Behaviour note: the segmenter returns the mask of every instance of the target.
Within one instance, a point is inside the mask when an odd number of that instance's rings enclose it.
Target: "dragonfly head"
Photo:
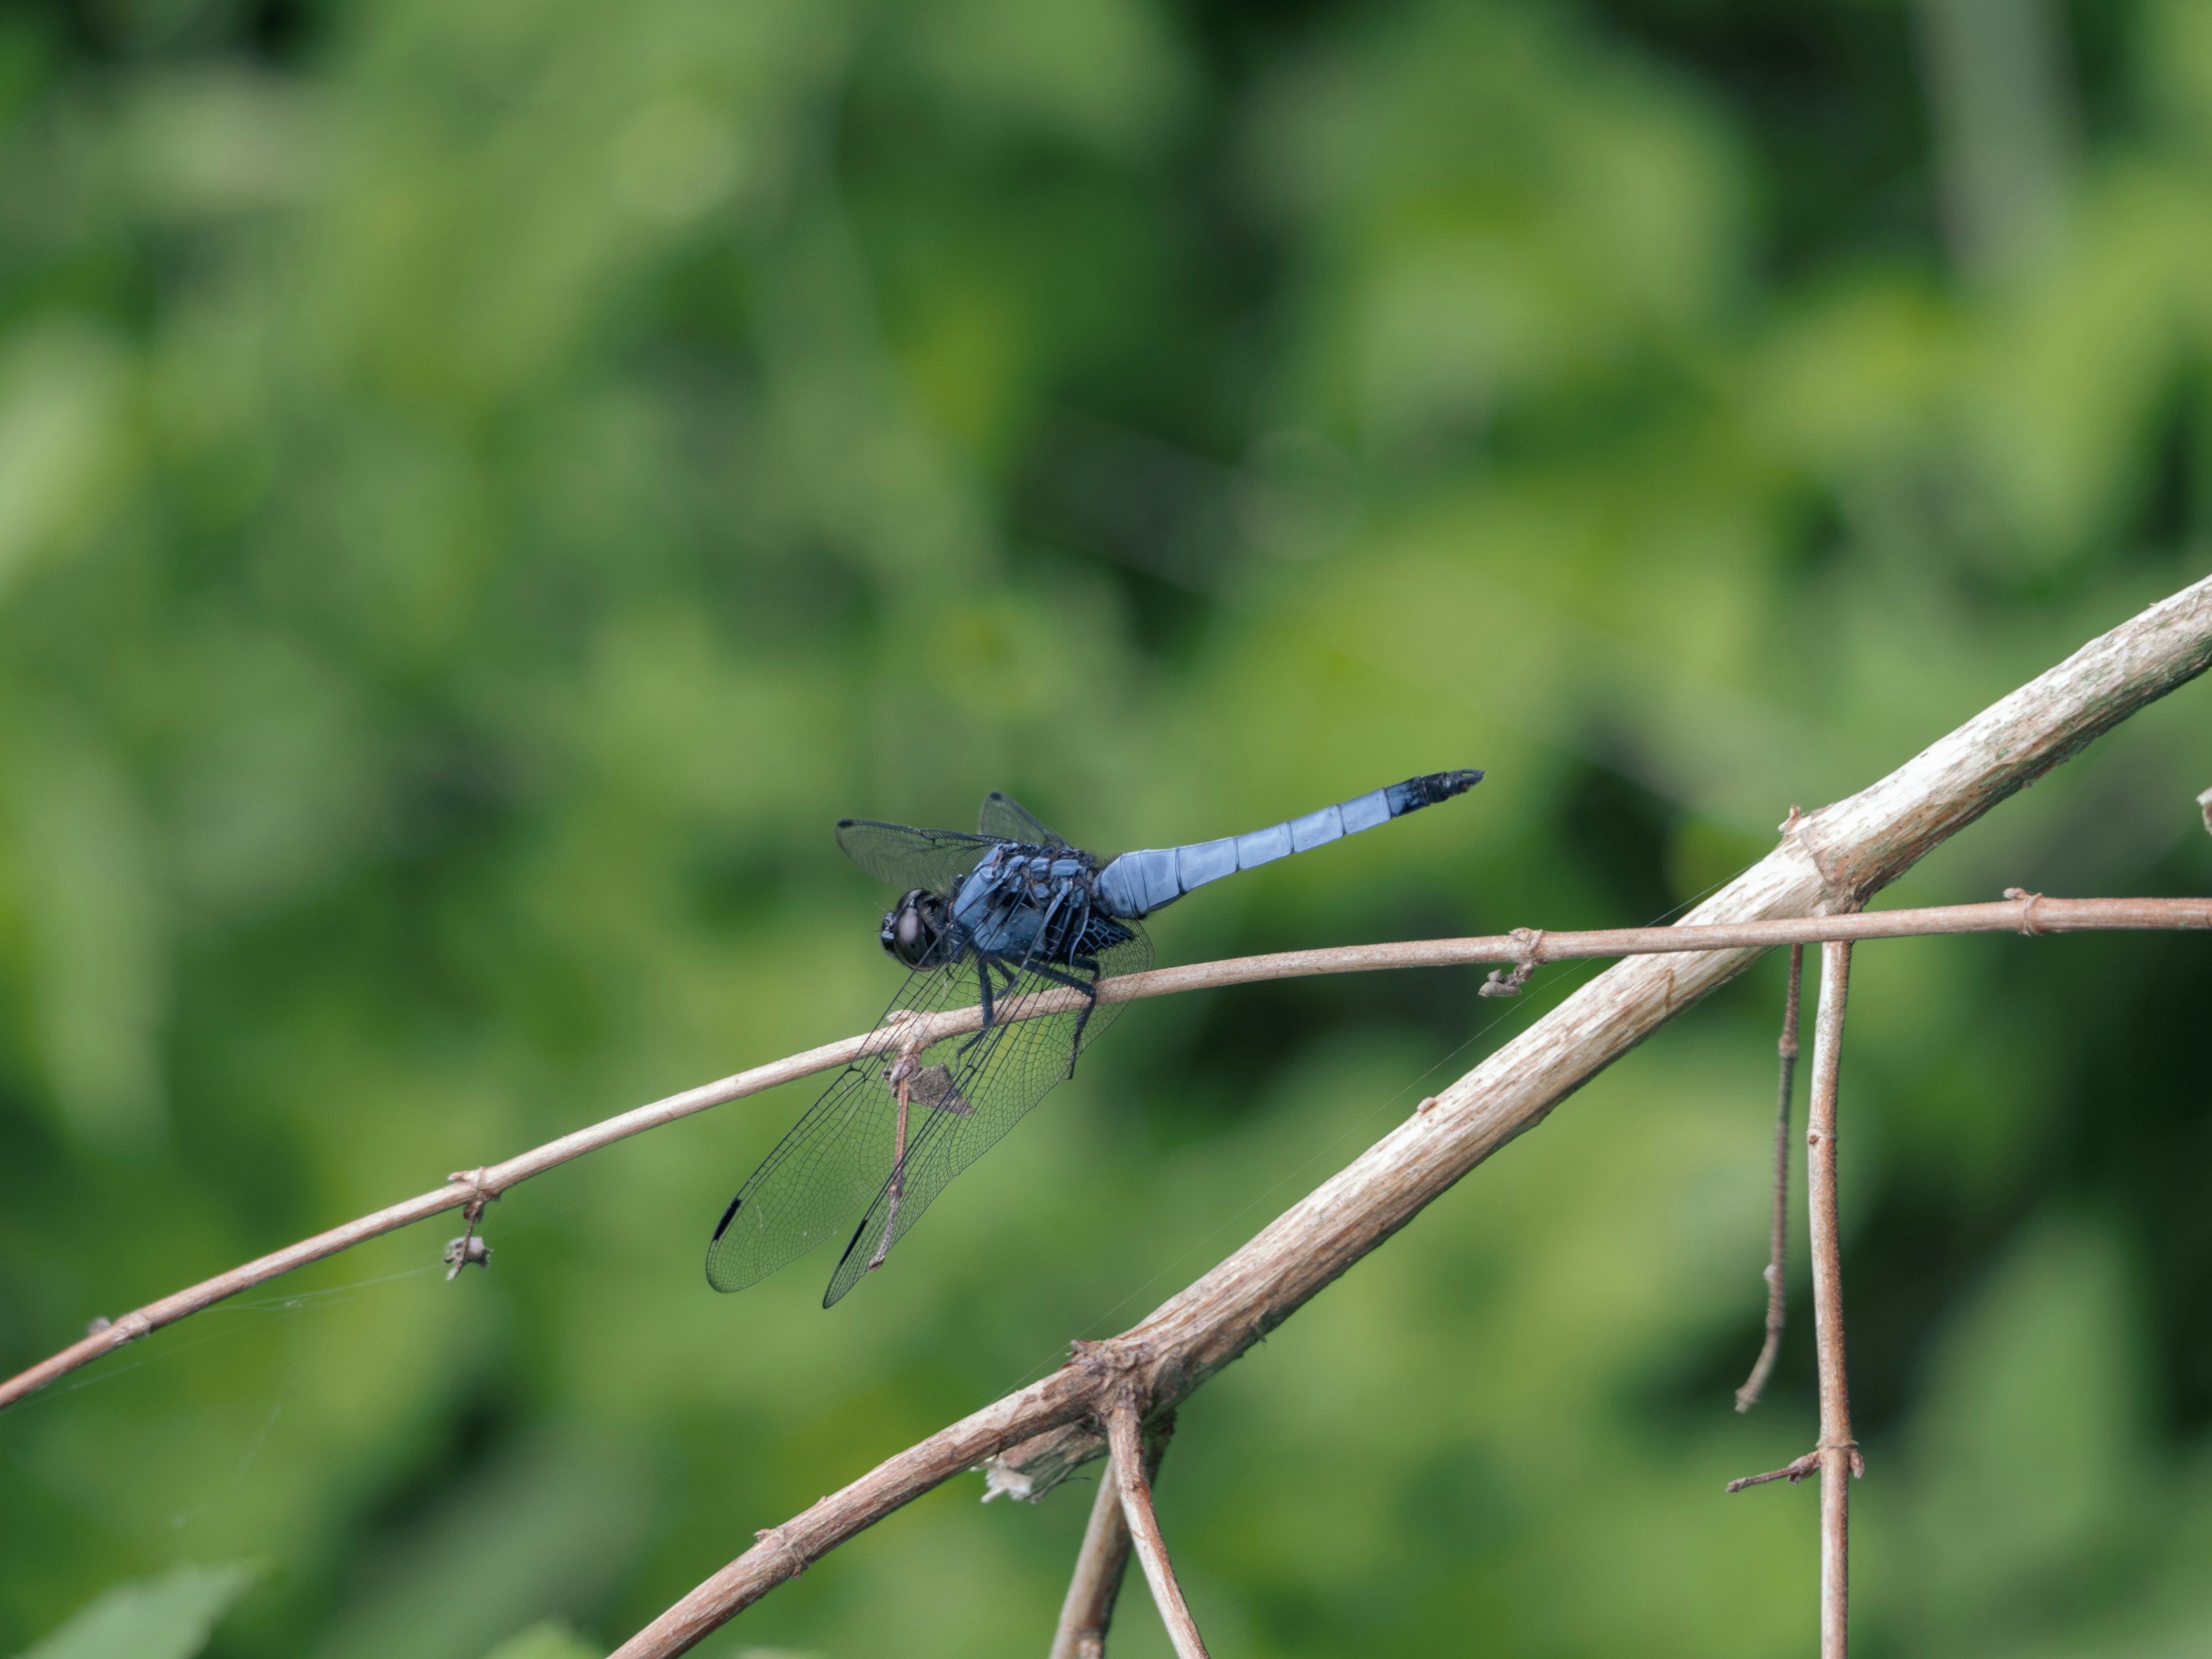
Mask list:
[[[909,967],[920,967],[931,958],[944,934],[945,923],[944,902],[924,889],[910,890],[884,917],[879,936],[884,949]]]

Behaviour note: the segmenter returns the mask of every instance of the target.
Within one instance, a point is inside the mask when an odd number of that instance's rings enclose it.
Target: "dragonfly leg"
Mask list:
[[[1097,963],[1089,959],[1072,959],[1070,965],[1079,969],[1087,968],[1094,976],[1088,980],[1042,963],[1031,963],[1029,970],[1045,980],[1082,993],[1086,999],[1085,1005],[1078,1017],[1071,1045],[1067,1077],[1072,1077],[1085,1028],[1097,1003],[1095,977]]]
[[[975,1047],[992,1029],[995,1022],[995,999],[989,971],[994,968],[1006,975],[1006,984],[999,988],[998,996],[1012,989],[1018,981],[1018,972],[1002,958],[992,956],[978,950],[976,957],[982,1016],[982,1023],[977,1032],[961,1045],[958,1052],[963,1055]]]

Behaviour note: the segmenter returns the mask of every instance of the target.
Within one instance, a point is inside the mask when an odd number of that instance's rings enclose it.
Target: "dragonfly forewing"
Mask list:
[[[921,889],[947,897],[995,843],[990,837],[954,831],[930,830],[870,820],[841,820],[835,831],[841,848],[860,869],[896,888]]]

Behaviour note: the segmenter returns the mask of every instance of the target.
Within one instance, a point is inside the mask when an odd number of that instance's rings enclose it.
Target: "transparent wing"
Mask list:
[[[1003,792],[993,791],[984,799],[979,816],[979,831],[992,841],[1008,841],[1035,847],[1062,848],[1069,844]]]
[[[869,820],[845,819],[836,827],[838,843],[854,862],[872,876],[900,889],[921,888],[947,898],[995,842],[992,837],[949,830],[921,829]]]
[[[853,1234],[824,1295],[824,1307],[834,1304],[902,1238],[944,1188],[1012,1127],[1054,1085],[1070,1073],[1076,1054],[1078,1012],[1070,1012],[1019,1020],[1002,1018],[972,1041],[966,1036],[946,1039],[918,1056],[923,1066],[946,1066],[950,1090],[964,1110],[910,1110],[908,1148],[903,1171],[893,1171],[890,1130],[884,1130],[877,1164],[883,1171],[881,1185]],[[1101,978],[1141,971],[1152,963],[1152,944],[1141,930],[1129,925],[1133,937],[1099,954]],[[1012,988],[994,995],[1000,1010],[1016,1012],[1029,999],[1066,988],[1027,970]],[[1100,1003],[1084,1023],[1079,1039],[1086,1048],[1119,1012],[1120,1003]],[[878,1086],[892,1106],[883,1121],[895,1121],[895,1100],[879,1078]],[[972,986],[975,969],[971,963],[967,970]]]
[[[840,1072],[813,1105],[746,1181],[715,1230],[705,1265],[709,1283],[724,1292],[744,1289],[826,1241],[848,1239],[854,1219],[890,1175],[896,1103],[884,1078],[890,1054],[870,1054]],[[911,973],[876,1029],[890,1025],[902,1009],[926,1015],[976,1002],[979,993],[973,958]],[[910,1092],[917,1098],[946,1093],[930,1079]]]

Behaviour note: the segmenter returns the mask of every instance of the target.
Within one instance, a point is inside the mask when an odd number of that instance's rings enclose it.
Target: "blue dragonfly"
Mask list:
[[[890,1037],[842,1072],[744,1184],[715,1228],[706,1262],[708,1282],[722,1291],[741,1291],[827,1241],[846,1241],[823,1300],[828,1308],[877,1267],[950,1182],[991,1146],[1073,1068],[1079,1053],[1109,1024],[1120,1005],[1097,1000],[1098,981],[1147,969],[1152,951],[1141,920],[1206,883],[1330,842],[1466,792],[1484,776],[1479,769],[1419,776],[1243,836],[1103,859],[1073,847],[1001,792],[986,797],[975,834],[859,819],[841,820],[836,830],[841,848],[862,869],[903,892],[880,925],[882,947],[910,971],[877,1030],[957,1007],[980,1006],[981,1028],[914,1048]],[[1031,1016],[1028,1008],[1047,997],[1057,1009]]]

